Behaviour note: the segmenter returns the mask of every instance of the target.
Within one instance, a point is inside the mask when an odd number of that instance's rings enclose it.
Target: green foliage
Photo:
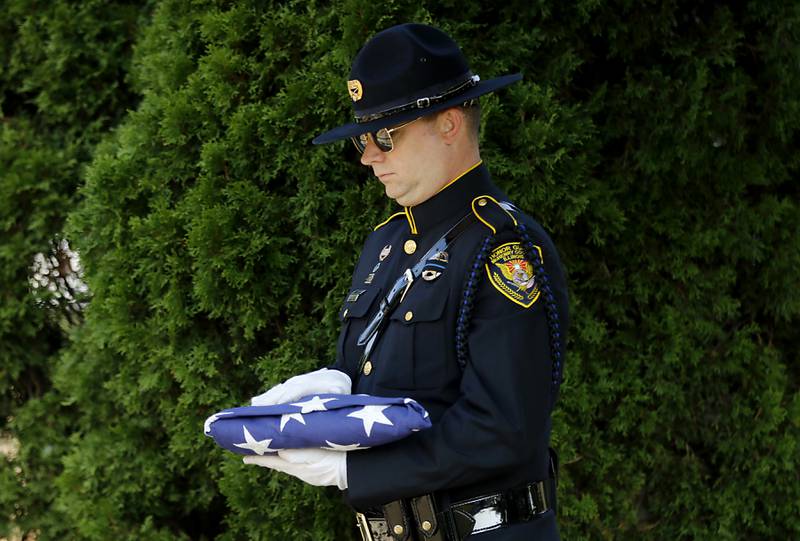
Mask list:
[[[116,3],[15,0],[0,16],[0,58],[0,233],[0,429],[20,440],[19,454],[0,465],[0,537],[16,527],[45,539],[354,539],[351,516],[334,490],[321,490],[239,462],[202,436],[202,421],[212,411],[239,404],[273,383],[332,360],[338,309],[363,237],[393,208],[345,143],[312,148],[310,138],[350,117],[345,83],[351,57],[376,30],[404,21],[432,22],[455,36],[482,79],[521,70],[523,82],[483,99],[482,154],[499,185],[552,232],[569,274],[573,319],[562,399],[555,414],[553,440],[561,455],[560,526],[564,539],[795,538],[800,534],[798,346],[800,239],[797,142],[800,123],[800,8],[789,3],[752,2],[742,6],[691,2],[503,2],[492,7],[476,2],[240,2],[165,0],[154,6]],[[64,240],[79,253],[90,296],[75,289]],[[52,257],[61,272],[37,282],[37,253]]]
[[[22,532],[38,532],[42,538],[61,538],[71,530],[55,501],[54,481],[62,471],[61,457],[71,448],[69,436],[79,418],[78,409],[69,407],[60,391],[51,387],[53,367],[68,342],[69,329],[80,324],[85,297],[75,259],[63,234],[65,216],[77,206],[76,191],[95,144],[134,104],[134,98],[125,85],[133,39],[142,9],[119,3],[54,1],[46,3],[8,0],[0,13],[0,184],[0,392],[0,437],[12,436],[22,443],[19,454],[11,460],[3,456],[0,478],[0,538],[15,528]]]

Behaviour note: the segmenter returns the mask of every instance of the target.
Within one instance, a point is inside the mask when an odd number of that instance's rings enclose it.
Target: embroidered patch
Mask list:
[[[512,301],[526,308],[532,306],[540,296],[539,286],[535,282],[535,274],[530,262],[525,259],[524,251],[520,242],[510,242],[496,247],[491,253],[485,268],[490,282],[498,291]],[[543,258],[540,246],[535,246],[542,262]]]
[[[363,96],[363,88],[361,82],[357,80],[348,80],[348,90],[352,100],[355,102],[360,100]]]

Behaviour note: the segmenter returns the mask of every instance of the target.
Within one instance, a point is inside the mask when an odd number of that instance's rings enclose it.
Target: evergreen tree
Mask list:
[[[65,217],[77,204],[76,192],[95,145],[137,102],[126,82],[134,36],[145,10],[125,3],[59,0],[45,3],[22,0],[6,0],[0,13],[0,222],[0,435],[10,452],[0,457],[0,538],[14,532],[39,532],[42,538],[63,538],[71,530],[55,501],[54,481],[62,470],[61,458],[70,448],[80,405],[53,388],[53,368],[67,345],[69,333],[81,325],[86,294],[77,257],[63,233]]]

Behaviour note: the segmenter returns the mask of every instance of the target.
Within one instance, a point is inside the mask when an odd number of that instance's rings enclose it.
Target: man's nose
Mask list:
[[[367,137],[367,143],[363,152],[360,160],[362,164],[368,166],[374,163],[382,161],[384,153],[379,149],[372,139],[371,135]]]

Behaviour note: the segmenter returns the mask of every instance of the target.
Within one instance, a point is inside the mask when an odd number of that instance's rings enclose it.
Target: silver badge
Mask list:
[[[422,273],[422,278],[426,281],[432,281],[441,276],[442,272],[447,265],[449,257],[446,251],[441,251],[434,254],[426,263],[426,267],[433,267],[431,268],[425,268]]]
[[[392,246],[388,244],[384,246],[380,253],[379,257],[379,261],[383,261],[384,260],[390,255]]]
[[[449,261],[449,257],[446,251],[440,251],[433,255],[431,258],[432,261],[438,261],[443,263],[447,263]]]

